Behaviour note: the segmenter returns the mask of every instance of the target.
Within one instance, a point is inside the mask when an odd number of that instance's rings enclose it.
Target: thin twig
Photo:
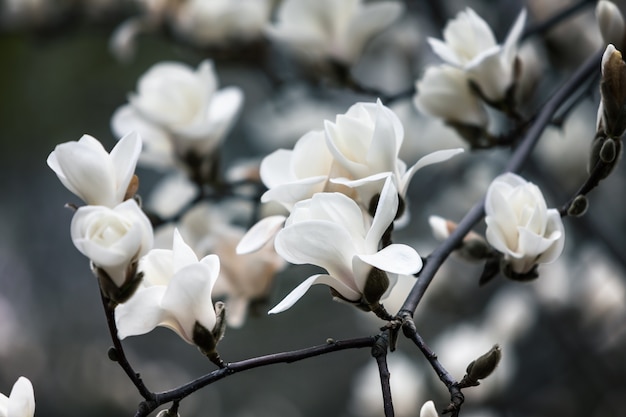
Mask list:
[[[135,372],[127,359],[121,342],[117,335],[118,332],[115,320],[115,309],[108,298],[101,292],[101,297],[109,330],[110,335],[113,345],[113,351],[110,351],[109,356],[116,361],[125,372],[135,386],[142,397],[146,400],[150,401],[154,399],[154,394],[146,387],[141,378],[139,373]]]
[[[565,8],[546,20],[534,25],[526,27],[522,35],[522,40],[526,39],[529,37],[546,32],[563,21],[575,14],[582,11],[586,7],[596,4],[596,0],[580,0],[580,1]]]

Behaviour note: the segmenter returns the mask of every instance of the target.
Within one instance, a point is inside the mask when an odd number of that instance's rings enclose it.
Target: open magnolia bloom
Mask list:
[[[485,129],[488,125],[489,119],[484,105],[471,89],[467,75],[464,71],[456,67],[444,64],[427,68],[421,79],[417,81],[414,102],[419,111],[428,115],[440,118],[449,123],[459,123]]]
[[[363,4],[361,0],[319,0],[315,1],[305,0],[285,0],[281,4],[277,14],[277,23],[267,29],[268,35],[275,40],[283,42],[300,55],[314,59],[327,58],[343,64],[349,65],[353,63],[359,58],[366,43],[374,36],[390,25],[401,14],[403,7],[401,3],[387,1]]]
[[[35,410],[35,403],[33,387],[29,379],[20,376],[13,386],[9,397],[6,396],[0,393],[0,417],[33,417]]]
[[[391,244],[379,250],[383,235],[393,221],[398,207],[398,193],[389,177],[382,191],[373,220],[351,199],[340,193],[318,193],[310,199],[298,203],[287,220],[285,226],[276,236],[275,245],[277,253],[289,262],[296,264],[311,264],[320,266],[326,270],[328,274],[317,274],[310,277],[297,287],[268,313],[278,313],[290,308],[314,284],[327,284],[335,296],[342,300],[353,303],[366,310],[370,310],[376,307],[381,299],[395,283],[398,274],[414,274],[422,268],[422,261],[415,249],[403,244]]]
[[[173,165],[178,161],[186,162],[203,160],[211,156],[214,151],[229,131],[241,107],[243,100],[243,93],[239,88],[233,87],[217,90],[218,83],[211,60],[204,60],[195,71],[186,65],[178,62],[161,62],[149,69],[139,80],[136,93],[129,94],[129,103],[117,109],[112,119],[112,129],[119,137],[132,130],[140,132],[145,139],[141,161],[151,165],[164,167]]]
[[[365,208],[369,208],[372,199],[380,193],[386,178],[390,176],[399,195],[405,196],[409,183],[416,171],[423,167],[446,160],[463,151],[463,148],[437,151],[423,157],[408,169],[405,163],[398,157],[404,137],[404,128],[398,116],[378,99],[376,103],[358,103],[350,107],[345,114],[337,116],[335,122],[325,121],[326,144],[336,163],[346,175],[341,177],[333,176],[330,181],[356,190],[360,202]]]
[[[150,222],[135,200],[129,199],[113,208],[102,206],[82,206],[75,213],[71,223],[71,235],[74,245],[80,252],[91,260],[95,267],[105,272],[108,279],[118,288],[122,288],[135,278],[135,269],[137,260],[149,251],[153,244],[153,230]]]
[[[109,154],[98,140],[91,136],[85,134],[77,141],[63,143],[56,146],[54,151],[47,157],[47,164],[56,174],[65,187],[80,198],[87,204],[114,207],[126,199],[130,186],[143,142],[137,133],[129,133],[122,137]]]
[[[515,274],[529,274],[537,264],[551,262],[557,259],[563,250],[565,237],[563,224],[558,209],[548,209],[544,197],[537,186],[512,173],[506,173],[494,179],[487,191],[485,203],[486,239],[493,247],[504,255],[504,259]]]
[[[209,255],[199,260],[192,249],[188,246],[177,231],[174,232],[173,250],[161,249],[154,249],[141,259],[139,269],[143,276],[142,284],[128,301],[116,307],[115,315],[119,339],[148,333],[158,326],[170,328],[188,343],[196,345],[207,353],[213,351],[222,334],[222,318],[212,302],[212,290],[220,271],[220,261],[216,255]]]
[[[436,54],[446,62],[464,70],[468,76],[479,88],[485,98],[490,101],[495,103],[503,101],[516,80],[516,61],[518,53],[518,44],[524,27],[526,16],[526,11],[522,10],[502,45],[497,43],[491,29],[484,20],[468,7],[447,24],[443,33],[444,41],[433,38],[428,38],[429,43]]]

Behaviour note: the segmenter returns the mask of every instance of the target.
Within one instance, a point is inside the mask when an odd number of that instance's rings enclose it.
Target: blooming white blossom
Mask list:
[[[210,156],[229,131],[241,107],[243,100],[243,93],[238,87],[230,87],[218,90],[218,81],[211,61],[205,59],[195,71],[185,64],[174,62],[161,62],[150,68],[139,80],[136,93],[130,93],[129,103],[117,109],[112,118],[112,129],[119,137],[132,130],[140,132],[144,138],[144,147],[140,162],[157,167],[171,166],[190,157],[201,159]]]
[[[82,206],[75,213],[71,223],[71,237],[74,244],[79,251],[90,259],[94,264],[105,272],[117,287],[122,287],[128,280],[134,278],[128,276],[127,272],[130,266],[151,249],[153,244],[153,230],[150,222],[135,200],[130,199],[112,208],[101,206]]]
[[[603,39],[606,44],[611,44],[616,45],[621,48],[624,44],[625,31],[626,25],[624,21],[624,18],[618,7],[613,2],[606,0],[601,0],[597,3],[595,12],[598,25]]]
[[[446,64],[427,68],[421,79],[416,82],[416,93],[414,102],[419,111],[431,116],[441,118],[448,122],[462,123],[482,128],[486,128],[489,122],[486,110],[482,102],[471,89],[467,75],[463,70]]]
[[[292,49],[303,56],[308,55],[315,58],[328,58],[344,64],[352,64],[358,59],[367,42],[374,36],[390,25],[401,14],[403,7],[400,3],[387,1],[362,4],[362,0],[346,0],[342,1],[330,0],[284,0],[278,10],[276,24],[268,28],[269,36],[288,45]]]
[[[488,241],[495,249],[504,254],[505,259],[510,265],[514,273],[523,274],[530,272],[536,264],[553,262],[561,253],[564,246],[564,228],[558,209],[548,209],[544,197],[537,186],[512,173],[506,173],[494,179],[487,191],[485,204],[486,237]]]
[[[173,29],[186,38],[200,45],[216,45],[225,44],[231,41],[249,41],[260,36],[269,19],[271,8],[271,0],[189,0],[182,3],[176,11],[172,21]]]
[[[335,122],[325,121],[326,142],[336,164],[340,166],[347,176],[330,178],[332,182],[356,189],[363,207],[368,207],[372,198],[380,193],[386,177],[391,176],[395,187],[401,196],[405,195],[411,180],[416,171],[423,167],[446,160],[463,151],[459,148],[434,152],[423,157],[408,169],[405,163],[398,157],[404,137],[404,128],[397,115],[379,100],[375,103],[358,103],[350,107],[345,114],[337,116]]]
[[[397,210],[399,198],[392,181],[388,178],[382,191],[373,220],[351,199],[340,193],[318,193],[308,200],[301,201],[295,206],[284,227],[275,238],[276,252],[289,262],[296,264],[311,264],[320,266],[326,270],[328,274],[317,274],[308,278],[283,299],[270,313],[278,313],[290,308],[313,284],[324,284],[330,286],[338,298],[366,307],[373,307],[394,284],[398,274],[414,274],[422,268],[421,258],[413,248],[402,244],[392,244],[379,250],[379,246],[383,235],[393,221]]]
[[[444,41],[433,38],[428,39],[433,51],[446,62],[464,70],[468,76],[480,89],[483,95],[492,102],[498,102],[504,99],[509,89],[515,82],[515,63],[517,56],[519,42],[526,18],[526,10],[521,11],[503,45],[497,44],[491,29],[484,20],[468,7],[447,24],[443,33]]]
[[[243,254],[238,254],[235,249],[245,232],[243,228],[234,224],[232,216],[238,209],[232,205],[215,205],[204,202],[194,206],[185,214],[177,225],[180,234],[199,257],[212,253],[220,257],[220,274],[213,290],[214,297],[224,298],[227,311],[227,324],[231,327],[239,327],[243,325],[247,315],[248,308],[251,302],[262,300],[267,297],[272,286],[276,272],[284,267],[285,262],[274,250],[273,246],[266,245],[258,250]]]
[[[116,307],[115,315],[119,338],[123,339],[129,336],[145,334],[160,326],[169,328],[190,344],[199,344],[194,332],[198,324],[209,332],[214,330],[218,320],[212,298],[212,290],[220,271],[220,261],[216,255],[209,255],[199,260],[192,249],[185,242],[177,230],[174,235],[172,250],[164,249],[152,249],[140,262],[139,269],[143,274],[143,281],[133,296],[126,302]]]
[[[0,416],[5,417],[33,417],[35,410],[35,403],[33,387],[29,379],[25,377],[19,377],[13,386],[9,397],[6,396],[0,393]]]
[[[47,164],[56,174],[65,187],[83,200],[86,204],[113,207],[124,201],[130,183],[133,176],[142,145],[140,136],[136,133],[129,133],[120,139],[109,155],[98,140],[88,135],[83,135],[78,141],[59,144],[47,159]]]

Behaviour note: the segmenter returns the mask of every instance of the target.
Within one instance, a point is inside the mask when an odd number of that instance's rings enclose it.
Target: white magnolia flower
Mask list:
[[[142,283],[133,296],[126,302],[116,307],[115,315],[119,339],[148,333],[158,326],[166,327],[174,331],[189,344],[198,344],[199,340],[194,340],[196,323],[212,333],[217,323],[217,317],[212,298],[212,290],[220,270],[220,261],[216,255],[208,255],[200,260],[176,230],[174,237],[172,250],[162,249],[153,249],[140,261],[139,270],[144,273]]]
[[[35,403],[33,387],[29,379],[20,376],[13,386],[9,397],[6,396],[0,393],[0,417],[33,417],[35,410]]]
[[[421,79],[416,82],[416,93],[414,102],[419,111],[431,116],[441,118],[448,122],[461,123],[486,128],[489,122],[487,113],[482,102],[471,89],[467,75],[463,70],[449,65],[440,65],[427,68]]]
[[[432,400],[430,400],[423,404],[423,405],[420,410],[420,417],[438,417],[438,414],[436,409]]]
[[[624,44],[625,30],[626,25],[622,14],[617,6],[613,2],[605,0],[600,0],[597,4],[595,12],[596,14],[596,19],[603,39],[606,44],[612,44],[620,47]]]
[[[287,220],[285,226],[277,235],[275,241],[276,251],[287,261],[296,264],[311,264],[320,266],[326,270],[328,274],[319,274],[309,277],[282,300],[270,313],[278,313],[290,308],[313,284],[324,284],[330,286],[339,298],[366,307],[374,306],[394,284],[398,274],[414,274],[422,268],[421,258],[413,248],[402,244],[392,244],[379,250],[382,236],[394,219],[399,201],[397,191],[389,178],[382,191],[376,212],[373,220],[351,199],[340,193],[318,193],[310,199],[298,203]]]
[[[98,140],[88,135],[83,135],[77,142],[68,142],[57,145],[52,153],[47,157],[47,164],[56,174],[64,186],[88,204],[112,207],[124,201],[129,185],[133,176],[142,144],[141,139],[137,133],[127,133],[117,144],[109,155]]]
[[[536,264],[551,262],[558,258],[564,248],[564,229],[559,212],[555,209],[548,209],[542,193],[537,186],[512,173],[506,173],[494,179],[487,191],[485,204],[486,237],[489,243],[497,250],[504,254],[506,261],[511,265],[513,272],[521,274],[529,273]]]
[[[436,54],[448,63],[464,70],[470,79],[477,84],[486,98],[495,103],[504,99],[508,90],[515,83],[515,61],[517,57],[518,47],[517,45],[521,37],[526,17],[526,11],[522,10],[503,44],[497,44],[493,33],[487,23],[470,8],[468,7],[447,24],[443,33],[444,41],[433,38],[427,39]]]
[[[386,177],[391,177],[400,196],[405,196],[410,181],[417,170],[425,166],[444,161],[464,150],[456,149],[438,151],[425,156],[408,169],[405,163],[398,157],[404,137],[404,129],[397,115],[379,100],[375,103],[358,103],[350,107],[345,114],[337,116],[335,122],[325,121],[326,142],[335,162],[348,175],[340,178],[332,177],[331,182],[356,189],[363,206],[368,208],[372,197],[380,193]]]
[[[214,45],[225,44],[231,41],[249,41],[260,36],[270,16],[271,4],[269,0],[189,0],[182,3],[176,11],[172,24],[175,30],[183,36],[200,45]]]
[[[145,139],[141,162],[155,166],[172,166],[176,159],[184,161],[188,157],[204,158],[211,155],[229,131],[242,105],[243,95],[239,88],[233,87],[217,90],[218,83],[211,60],[204,60],[195,71],[186,65],[178,62],[162,62],[155,65],[144,74],[139,80],[136,93],[129,94],[129,103],[119,108],[112,117],[112,130],[120,136],[132,130],[140,132]]]
[[[153,244],[153,231],[150,221],[137,204],[135,200],[129,199],[113,208],[102,206],[82,206],[75,213],[71,223],[71,236],[74,244],[79,251],[87,257],[98,267],[104,270],[117,287],[122,287],[131,277],[127,277],[127,268],[150,250]]]
[[[315,1],[305,0],[284,0],[278,10],[276,24],[268,29],[268,33],[272,38],[285,43],[294,50],[302,55],[307,55],[317,58],[329,58],[345,64],[352,64],[359,58],[366,43],[374,36],[390,25],[402,13],[403,7],[400,3],[387,1],[363,4],[361,0],[319,0]]]

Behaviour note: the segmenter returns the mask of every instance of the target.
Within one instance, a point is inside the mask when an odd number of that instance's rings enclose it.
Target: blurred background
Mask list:
[[[136,88],[137,79],[156,62],[173,59],[196,67],[205,58],[213,59],[221,86],[238,85],[245,93],[245,105],[222,150],[225,168],[246,158],[259,158],[280,147],[289,148],[309,129],[323,129],[323,119],[331,120],[357,101],[373,101],[377,97],[313,72],[307,73],[280,47],[260,38],[236,43],[204,43],[204,38],[190,38],[163,19],[135,36],[134,48],[112,50],[112,37],[124,22],[152,13],[167,1],[81,0],[0,0],[0,295],[0,392],[8,394],[14,381],[22,374],[34,383],[38,416],[132,416],[141,398],[120,368],[106,357],[110,344],[97,286],[86,259],[73,247],[69,233],[72,212],[63,205],[80,202],[62,186],[44,160],[58,143],[77,140],[87,132],[111,149],[116,141],[110,127],[111,115]],[[498,278],[483,287],[477,286],[482,267],[452,256],[438,274],[415,315],[418,329],[453,375],[460,380],[468,363],[498,342],[503,348],[503,364],[477,388],[467,389],[462,416],[626,416],[622,398],[626,388],[626,281],[624,190],[626,186],[626,169],[623,164],[590,195],[590,210],[582,219],[565,219],[567,237],[565,253],[556,263],[541,266],[539,279],[525,284]],[[261,368],[232,376],[194,394],[181,403],[180,416],[290,417],[329,416],[364,417],[383,415],[377,371],[368,350],[349,350],[294,363]],[[357,83],[389,96],[411,90],[427,65],[438,62],[426,42],[428,36],[440,37],[446,21],[468,5],[491,25],[500,42],[523,6],[529,10],[529,27],[578,2],[560,1],[449,1],[406,1],[402,17],[368,43],[362,55],[349,69]],[[382,322],[343,304],[332,302],[326,287],[314,288],[289,311],[269,317],[264,313],[315,269],[291,266],[278,274],[267,299],[241,328],[229,328],[219,350],[225,362],[324,343],[327,338],[344,339],[376,334]],[[505,148],[467,152],[456,160],[418,172],[410,187],[411,224],[396,235],[426,257],[437,245],[428,226],[428,216],[435,214],[457,221],[479,200],[510,154]],[[560,125],[548,128],[522,175],[539,185],[551,207],[561,206],[585,179],[590,140],[594,134],[599,95],[595,84],[577,101]],[[586,2],[566,21],[524,41],[521,53],[528,57],[526,114],[531,114],[590,55],[603,47],[594,16],[594,1]],[[215,366],[169,330],[160,329],[124,342],[131,363],[153,391],[170,389],[213,370]],[[417,349],[402,338],[397,351],[389,356],[397,416],[417,416],[424,401],[433,399],[439,411],[447,405],[450,396]],[[406,134],[401,157],[410,164],[429,151],[467,145],[440,121],[417,113],[410,94],[389,103],[404,122]],[[390,312],[396,312],[414,280],[404,276],[385,305]],[[163,173],[139,167],[140,195],[147,197]],[[266,20],[273,20],[280,1],[267,2]]]

